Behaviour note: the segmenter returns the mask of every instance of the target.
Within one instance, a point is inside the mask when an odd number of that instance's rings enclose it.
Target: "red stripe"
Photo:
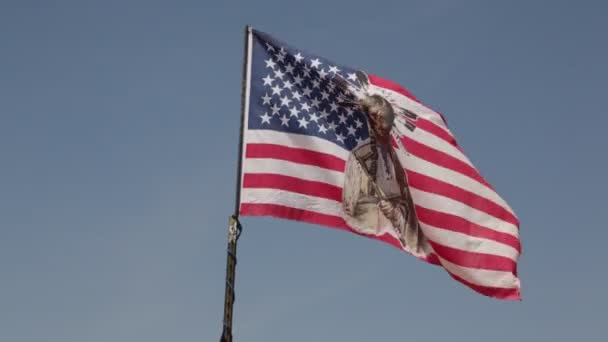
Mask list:
[[[519,227],[519,222],[515,216],[504,208],[492,201],[464,189],[431,177],[412,171],[407,171],[409,185],[420,190],[444,196],[463,203],[471,207]]]
[[[424,260],[432,264],[436,265],[441,266],[441,264],[440,260],[437,256],[437,255],[432,253]]]
[[[434,241],[428,240],[437,255],[442,258],[454,264],[465,267],[498,271],[515,272],[516,268],[516,262],[507,257],[496,255],[467,251],[462,250],[442,245]]]
[[[496,231],[476,224],[468,221],[463,218],[453,215],[417,206],[416,207],[416,212],[418,219],[422,222],[438,228],[444,229],[476,237],[492,240],[512,247],[521,253],[521,245],[519,239],[512,235]]]
[[[245,174],[243,181],[243,188],[255,188],[278,189],[284,190],[296,193],[318,197],[338,201],[342,201],[342,188],[322,182],[305,180],[300,178],[276,174],[254,174]]]
[[[264,204],[242,203],[240,207],[240,214],[250,216],[270,216],[279,218],[306,222],[314,224],[348,230],[352,230],[341,217],[314,212],[280,205],[270,204]]]
[[[493,190],[490,184],[470,165],[450,155],[432,148],[426,145],[420,143],[408,137],[404,136],[401,139],[404,144],[406,149],[414,155],[429,162],[449,169],[467,176],[485,185],[489,188]]]
[[[494,298],[508,300],[521,300],[521,294],[519,288],[511,288],[491,287],[478,285],[471,283],[448,271],[451,277],[469,287],[475,291],[481,294]]]
[[[369,75],[369,80],[373,85],[394,91],[401,94],[422,105],[428,108],[431,108],[424,104],[419,100],[410,92],[407,89],[391,80],[387,79],[374,75]],[[438,112],[433,110],[436,113],[440,116],[442,120],[447,126],[447,122],[442,114]]]
[[[246,146],[246,158],[265,158],[285,160],[297,163],[321,167],[322,168],[343,172],[345,167],[345,161],[335,156],[330,154],[297,148],[288,147],[280,145],[272,144],[251,143]]]
[[[432,122],[428,120],[422,118],[418,118],[416,122],[416,127],[432,134],[454,146],[460,150],[460,148],[456,140],[449,132]]]
[[[390,80],[374,75],[368,75],[369,81],[373,85],[394,91],[403,95],[411,99],[416,102],[420,103],[420,101],[410,92],[405,88],[398,84]]]

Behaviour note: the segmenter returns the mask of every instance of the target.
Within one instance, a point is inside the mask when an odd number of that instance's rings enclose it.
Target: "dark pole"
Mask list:
[[[241,109],[240,132],[238,152],[238,159],[236,181],[236,193],[234,214],[229,218],[226,275],[223,326],[223,330],[220,342],[233,342],[232,335],[233,307],[235,298],[235,294],[234,290],[236,265],[237,242],[242,230],[241,224],[238,219],[239,214],[241,182],[244,124],[247,96],[247,81],[249,50],[249,42],[250,26],[245,26],[245,37],[241,97]]]

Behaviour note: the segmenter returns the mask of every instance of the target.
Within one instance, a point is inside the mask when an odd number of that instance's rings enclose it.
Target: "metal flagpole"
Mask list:
[[[242,231],[242,227],[238,219],[239,214],[241,182],[244,124],[246,108],[248,80],[248,70],[250,42],[249,36],[252,28],[248,24],[245,28],[245,35],[241,97],[241,111],[240,130],[236,184],[236,193],[234,214],[229,218],[228,233],[227,257],[224,307],[223,326],[223,330],[220,342],[232,342],[232,334],[233,306],[235,298],[235,293],[234,289],[235,281],[237,242]]]

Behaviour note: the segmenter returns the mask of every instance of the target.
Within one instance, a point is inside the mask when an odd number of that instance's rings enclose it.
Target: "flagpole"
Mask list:
[[[238,148],[236,183],[235,206],[233,215],[229,219],[228,232],[227,255],[226,274],[223,323],[223,331],[219,342],[233,342],[232,333],[233,308],[235,297],[235,282],[237,243],[242,231],[242,227],[238,219],[239,214],[241,185],[242,161],[245,113],[247,106],[247,86],[250,43],[249,36],[252,28],[248,25],[245,26],[243,68],[242,75],[241,104],[241,111],[239,143]]]

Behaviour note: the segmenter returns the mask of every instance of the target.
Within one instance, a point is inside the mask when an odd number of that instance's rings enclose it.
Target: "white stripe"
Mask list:
[[[242,169],[242,163],[244,163],[247,143],[247,133],[246,135],[249,119],[249,114],[250,92],[251,80],[252,58],[252,30],[250,26],[247,26],[247,52],[246,65],[245,88],[244,105],[243,120],[241,123],[241,128],[243,132],[243,137],[241,143],[242,154],[240,155],[241,161],[241,166],[239,183],[242,187],[244,173]],[[242,193],[241,195],[238,201],[242,201]]]
[[[295,193],[283,190],[272,189],[242,188],[242,202],[256,204],[273,204],[311,211],[323,214],[343,217],[342,203],[327,199]]]
[[[452,263],[444,259],[437,255],[443,267],[444,267],[451,273],[473,284],[482,286],[491,287],[514,289],[520,288],[520,281],[511,272],[497,271],[478,269],[460,266]]]
[[[246,133],[248,143],[261,143],[281,145],[296,148],[309,150],[323,153],[333,155],[340,159],[347,160],[350,152],[347,150],[327,140],[313,136],[309,136],[300,134],[286,133],[270,130],[255,129],[257,130],[248,130]]]
[[[248,174],[257,174],[261,173],[268,174],[277,174],[299,178],[311,181],[315,181],[333,185],[342,188],[344,183],[344,173],[319,167],[282,160],[265,158],[247,158],[244,164],[244,172]]]
[[[518,260],[519,254],[517,250],[505,244],[492,240],[476,237],[461,233],[439,228],[420,222],[421,227],[425,236],[430,240],[445,246],[465,251],[479,253],[484,253],[506,257],[514,261]]]
[[[412,197],[416,205],[426,208],[460,217],[478,225],[500,232],[509,234],[518,237],[519,233],[517,227],[512,224],[468,206],[461,202],[439,195],[419,190],[411,186],[411,191]]]
[[[373,94],[379,94],[389,99],[389,101],[394,102],[400,107],[407,109],[421,117],[426,119],[438,125],[452,135],[447,127],[440,114],[420,103],[415,101],[404,95],[395,91],[372,84],[370,84],[369,91]]]
[[[447,183],[473,193],[490,201],[500,206],[515,216],[512,209],[508,205],[495,191],[480,182],[460,173],[444,167],[432,163],[411,154],[405,157],[405,161],[403,164],[407,170],[413,171]]]

